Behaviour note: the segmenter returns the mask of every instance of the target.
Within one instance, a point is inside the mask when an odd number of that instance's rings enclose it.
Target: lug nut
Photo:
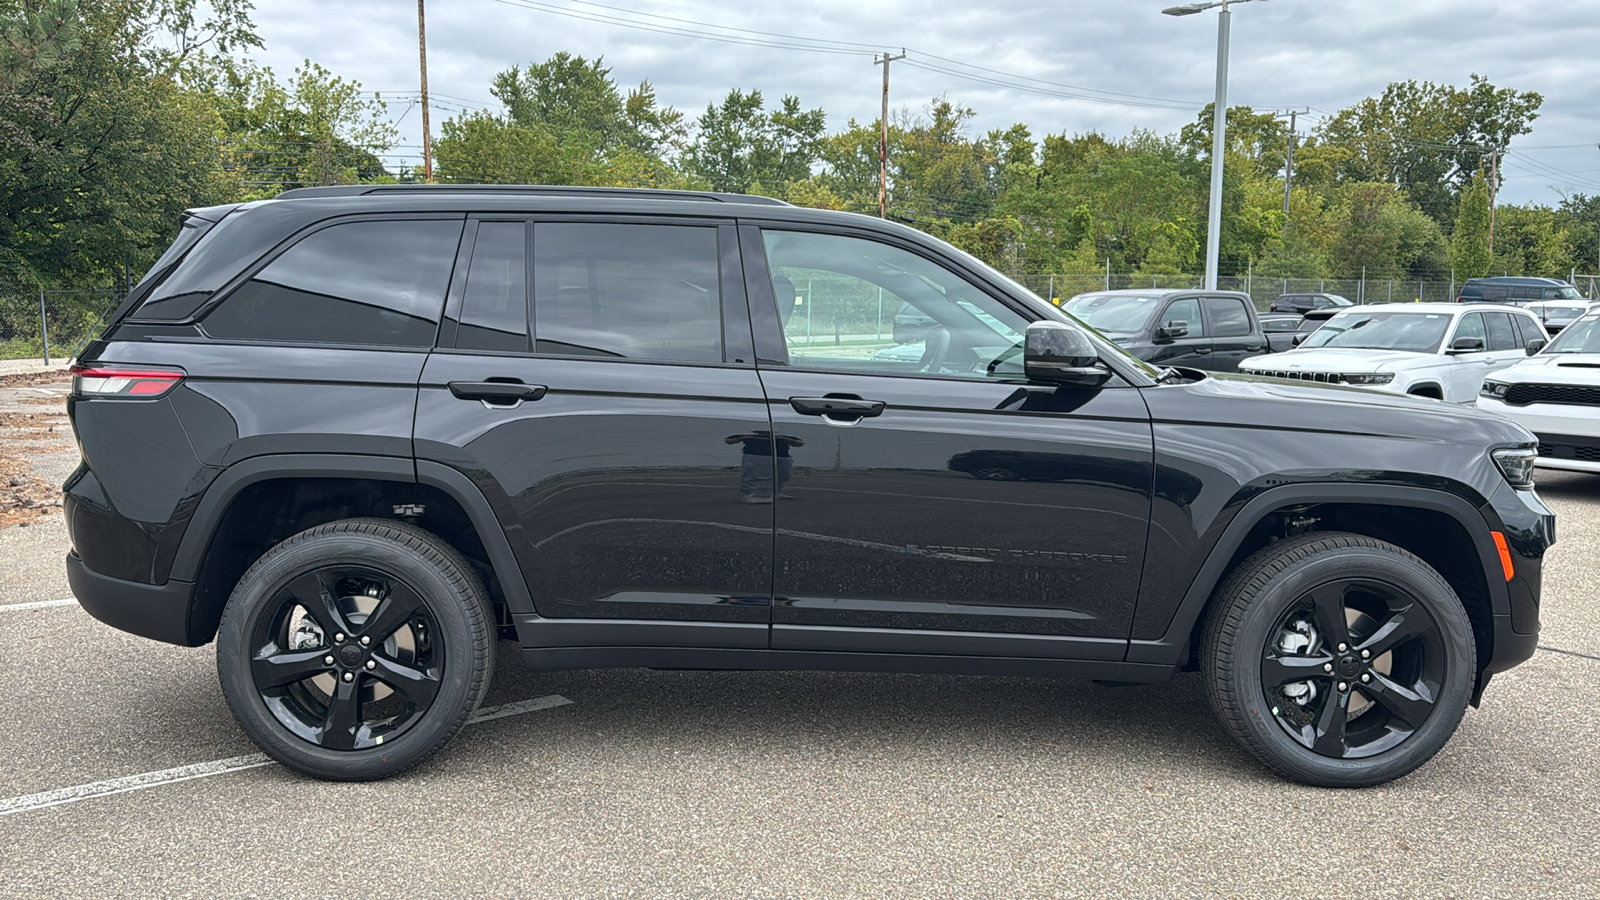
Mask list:
[[[1337,689],[1342,692],[1347,691],[1348,689],[1348,683],[1340,681],[1337,685]]]
[[[1360,656],[1361,654],[1362,659],[1369,659],[1371,654],[1369,650],[1362,650]]]
[[[331,655],[329,655],[324,657],[323,661],[325,665],[333,665],[335,662],[335,658]]]
[[[345,682],[349,682],[353,680],[353,673],[349,672],[345,672],[342,677]],[[1343,689],[1342,684],[1340,689]]]
[[[1371,680],[1371,675],[1367,673],[1361,674],[1360,680],[1364,683],[1369,683]]]
[[[370,645],[371,641],[370,636],[362,636],[360,639],[360,643],[364,646]]]
[[[1334,666],[1330,663],[1325,663],[1322,668],[1325,673],[1332,673]]]
[[[1338,651],[1342,653],[1348,650],[1348,645],[1345,643],[1339,643],[1337,647]]]
[[[365,664],[366,669],[371,670],[375,668],[375,661],[369,659]]]
[[[336,633],[334,637],[334,643],[341,643],[345,641],[346,637],[343,633]]]

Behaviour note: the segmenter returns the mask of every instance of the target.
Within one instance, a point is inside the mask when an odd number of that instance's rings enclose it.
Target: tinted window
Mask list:
[[[1207,297],[1202,300],[1209,318],[1212,337],[1225,337],[1247,335],[1251,330],[1249,315],[1243,301],[1237,298],[1217,297]]]
[[[1530,317],[1517,315],[1511,315],[1511,319],[1519,333],[1516,348],[1525,348],[1528,342],[1536,340],[1548,340],[1534,319]]]
[[[534,332],[538,353],[702,362],[722,362],[721,297],[716,228],[710,227],[587,223],[542,223],[535,225],[534,246],[535,277]]]
[[[1206,333],[1200,311],[1199,301],[1196,297],[1176,301],[1169,305],[1160,322],[1160,327],[1170,327],[1179,322],[1187,323],[1187,338],[1203,337]]]
[[[1511,290],[1511,299],[1537,299],[1540,294],[1540,289],[1531,287],[1516,287]]]
[[[1504,300],[1508,298],[1509,294],[1509,289],[1502,286],[1484,286],[1479,289],[1479,294],[1483,300],[1488,301]]]
[[[1483,315],[1479,313],[1472,313],[1462,317],[1457,326],[1452,342],[1456,339],[1467,337],[1477,338],[1486,342],[1487,338],[1483,321]]]
[[[1293,332],[1298,330],[1303,320],[1287,319],[1264,319],[1262,322],[1262,328],[1264,332]]]
[[[461,316],[455,343],[458,348],[487,350],[524,351],[529,349],[528,333],[526,225],[520,222],[485,222],[478,225],[462,306]]]
[[[225,299],[204,321],[204,331],[215,337],[235,339],[424,347],[432,344],[463,223],[443,220],[358,222],[336,225],[310,234],[283,253]]]
[[[923,373],[955,378],[1021,377],[1020,348],[1027,320],[973,284],[941,266],[905,250],[880,242],[844,236],[767,230],[763,233],[776,301],[792,366],[898,374]]]
[[[1513,333],[1509,315],[1505,313],[1485,313],[1484,318],[1488,336],[1487,349],[1492,350],[1507,350],[1516,349],[1518,343]]]

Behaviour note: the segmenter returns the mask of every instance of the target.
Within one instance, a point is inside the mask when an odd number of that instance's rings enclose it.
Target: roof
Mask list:
[[[1506,312],[1520,310],[1522,307],[1501,303],[1485,303],[1473,302],[1465,303],[1443,302],[1397,302],[1392,303],[1359,305],[1339,308],[1336,313],[1356,313],[1368,311],[1396,312],[1445,313],[1451,314],[1472,311],[1489,311]]]
[[[594,197],[671,200],[786,206],[793,205],[775,198],[744,194],[679,190],[578,186],[476,184],[360,184],[298,188],[281,193],[274,199],[291,200],[316,198],[391,195],[433,196],[445,194],[464,194],[502,196]]]
[[[1490,277],[1469,278],[1464,285],[1481,284],[1496,284],[1516,286],[1571,286],[1569,282],[1561,279],[1529,276],[1494,276]]]

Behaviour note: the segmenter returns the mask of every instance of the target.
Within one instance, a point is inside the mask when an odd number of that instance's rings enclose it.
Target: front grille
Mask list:
[[[1538,456],[1552,459],[1600,462],[1600,445],[1578,438],[1550,435],[1540,437]]]
[[[1337,384],[1345,380],[1346,376],[1341,373],[1313,372],[1290,370],[1266,370],[1253,369],[1245,370],[1247,374],[1287,379],[1300,380],[1321,383]]]
[[[1535,403],[1570,405],[1600,406],[1600,387],[1525,383],[1511,385],[1504,398],[1506,403],[1514,405],[1524,405]]]

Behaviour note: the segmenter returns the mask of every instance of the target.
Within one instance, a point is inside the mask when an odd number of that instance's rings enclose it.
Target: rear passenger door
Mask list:
[[[1242,359],[1268,352],[1264,335],[1253,328],[1250,312],[1240,297],[1201,297],[1201,304],[1206,321],[1206,328],[1212,342],[1211,362],[1205,367],[1215,371],[1236,372]]]
[[[454,468],[474,481],[488,499],[510,543],[538,611],[519,620],[524,640],[532,633],[556,646],[597,646],[617,643],[766,648],[773,547],[772,507],[743,501],[742,485],[772,471],[771,426],[754,361],[735,229],[713,220],[512,218],[472,220],[439,341],[423,372],[415,424],[420,475],[427,460]],[[629,628],[636,620],[677,620],[679,628]]]

